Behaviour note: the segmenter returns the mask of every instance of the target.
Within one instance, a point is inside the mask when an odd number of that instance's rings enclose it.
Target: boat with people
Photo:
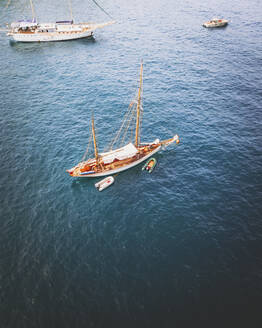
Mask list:
[[[36,18],[34,7],[32,0],[30,0],[30,4],[32,12],[32,19],[28,20],[21,20],[14,22],[7,26],[7,35],[15,41],[22,42],[39,42],[62,41],[73,40],[83,38],[92,37],[95,30],[106,26],[115,23],[115,21],[111,21],[103,23],[75,23],[73,18],[71,2],[69,1],[70,6],[71,20],[65,20],[57,21],[53,23],[39,23]]]
[[[208,28],[223,27],[227,25],[229,21],[224,19],[213,18],[212,20],[211,18],[211,20],[204,23],[203,26]]]
[[[156,165],[157,162],[155,158],[154,159],[153,157],[149,159],[142,168],[142,170],[145,170],[149,172],[150,173],[151,173]]]
[[[94,177],[98,177],[112,175],[131,168],[143,162],[162,149],[173,143],[179,144],[179,138],[177,134],[168,139],[160,141],[157,137],[153,142],[141,142],[140,137],[141,119],[143,111],[142,100],[143,63],[141,63],[140,72],[140,81],[137,95],[133,101],[130,104],[121,126],[115,137],[109,146],[108,151],[99,153],[96,138],[94,122],[94,117],[92,117],[91,126],[92,134],[90,134],[89,142],[85,153],[80,163],[66,171],[73,177],[85,177],[89,178]],[[91,144],[93,144],[94,156],[87,159]]]

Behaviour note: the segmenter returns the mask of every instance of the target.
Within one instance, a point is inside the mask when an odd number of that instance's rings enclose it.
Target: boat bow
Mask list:
[[[178,135],[174,135],[173,138],[167,139],[160,142],[161,146],[164,148],[173,143],[176,142],[176,144],[179,144],[180,140],[179,141],[179,137]]]

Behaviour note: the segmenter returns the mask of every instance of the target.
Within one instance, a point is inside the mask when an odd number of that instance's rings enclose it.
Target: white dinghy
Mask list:
[[[114,183],[114,178],[113,176],[109,176],[100,181],[95,184],[95,187],[100,191],[101,191],[105,189],[110,186],[110,185]]]

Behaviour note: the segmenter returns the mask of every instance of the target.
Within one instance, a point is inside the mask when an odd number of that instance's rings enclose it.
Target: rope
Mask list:
[[[132,140],[136,126],[136,119],[135,115],[136,111],[136,107],[138,103],[138,94],[137,94],[135,99],[131,102],[125,115],[121,126],[115,137],[112,141],[112,142],[109,146],[106,151],[109,151],[113,149],[113,147],[120,138],[121,134],[124,128],[124,130],[120,142],[120,146],[122,146],[127,137],[127,133],[130,129],[130,142],[132,142]],[[143,96],[142,98],[143,93],[143,89],[141,88],[140,92],[141,100],[140,107],[139,128],[139,137],[138,144],[140,144],[140,134],[142,122],[143,112],[143,101],[142,103]],[[134,123],[133,126],[132,128],[132,123]]]
[[[12,0],[8,0],[4,8],[4,10],[7,10],[10,5]],[[21,6],[18,7],[18,4],[20,3],[16,2],[14,4],[15,8],[20,8],[19,9],[19,12],[21,7]],[[25,14],[24,13],[26,8],[26,6],[23,6],[22,13],[21,11],[21,16]],[[1,16],[1,22],[2,20],[2,14]],[[3,14],[5,13],[0,13]],[[21,5],[23,4],[19,4]]]
[[[122,130],[132,110],[132,108],[134,104],[134,102],[132,101],[129,106],[126,114],[125,114],[123,122],[120,128],[112,142],[110,146],[109,145],[109,150],[112,150],[115,143],[116,143],[120,136]]]
[[[6,10],[9,6],[11,2],[11,0],[8,0],[7,4],[6,4],[5,8]]]
[[[132,114],[133,115],[133,119],[132,121],[133,127],[130,128],[130,135],[129,142],[133,143],[134,141],[134,137],[136,126],[136,121],[135,117],[136,111],[134,110]]]
[[[100,10],[102,10],[107,16],[113,20],[114,20],[112,16],[108,13],[98,4],[96,0],[92,0],[96,5],[96,6],[100,8]]]
[[[140,111],[140,118],[139,122],[140,120],[139,124],[140,122],[139,127],[139,137],[138,144],[140,144],[141,134],[142,121],[143,115],[143,107],[141,104]]]
[[[82,163],[85,159],[88,153],[92,138],[92,134],[90,132],[89,139],[89,140],[87,148],[81,160]]]
[[[120,144],[123,145],[128,131],[131,123],[133,120],[135,112],[134,108],[136,107],[134,105],[136,104],[133,104],[131,114],[130,112],[130,117],[127,123],[125,130],[123,134],[122,140]],[[131,130],[131,136],[132,134],[132,128]]]

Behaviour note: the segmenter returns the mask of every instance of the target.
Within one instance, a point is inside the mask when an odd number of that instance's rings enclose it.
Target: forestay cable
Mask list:
[[[97,6],[110,18],[114,20],[114,19],[109,13],[104,10],[106,9],[104,9],[98,4],[96,0],[92,0],[96,5]]]

